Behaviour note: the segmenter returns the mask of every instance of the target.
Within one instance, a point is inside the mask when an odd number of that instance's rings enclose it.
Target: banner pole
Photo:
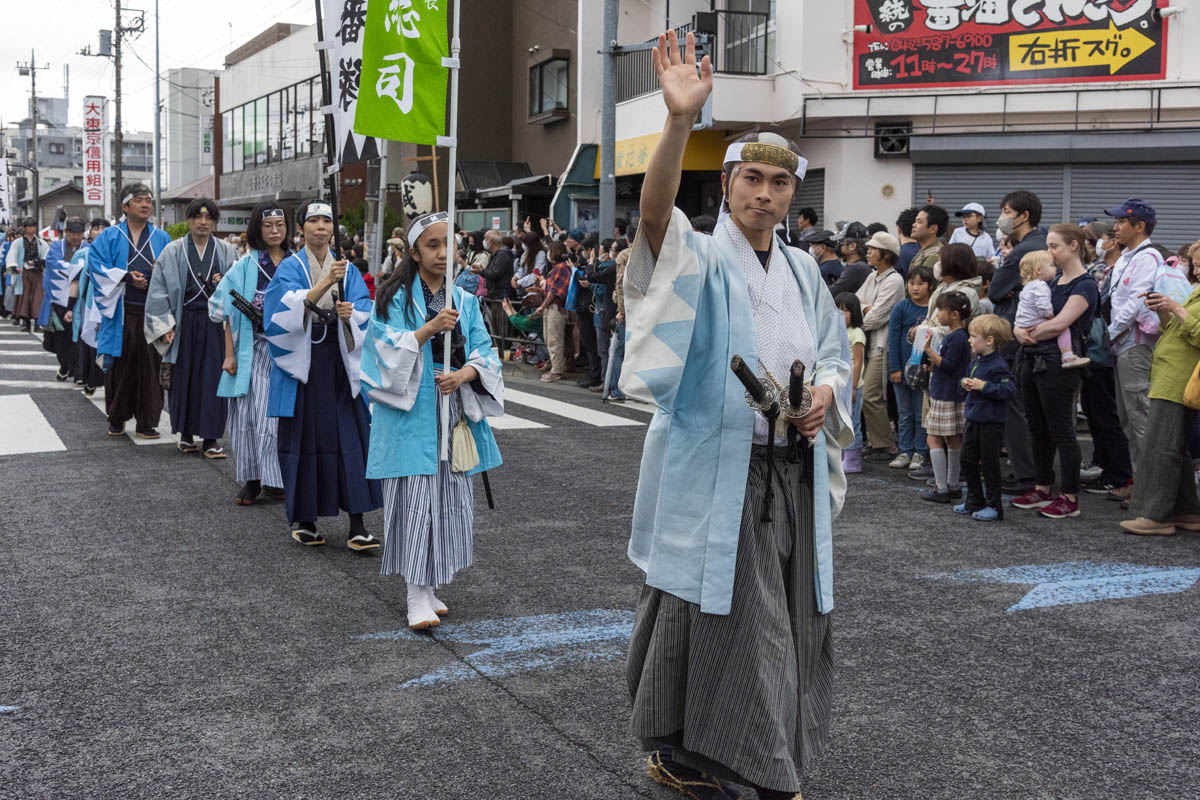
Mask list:
[[[457,144],[459,72],[461,0],[453,0],[452,35],[450,45],[450,112],[447,142],[448,146],[447,213],[447,260],[445,284],[447,308],[454,308],[455,269],[457,264],[457,251],[454,233],[456,204],[455,199]],[[450,434],[449,411],[450,395],[441,395],[441,460],[449,460],[449,438]],[[444,333],[443,351],[445,362],[442,369],[449,369],[451,360],[451,330]],[[434,171],[436,176],[436,160],[434,160]]]

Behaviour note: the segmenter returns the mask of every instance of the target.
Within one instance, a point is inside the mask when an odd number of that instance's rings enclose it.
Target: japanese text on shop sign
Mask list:
[[[103,137],[106,126],[106,99],[98,96],[86,96],[83,103],[83,136],[82,149],[83,171],[83,202],[88,205],[104,205],[106,190]]]
[[[854,33],[855,89],[919,85],[928,87],[1157,79],[1165,76],[1165,21],[1154,18],[1153,0],[855,0],[855,26],[869,26],[869,32]]]

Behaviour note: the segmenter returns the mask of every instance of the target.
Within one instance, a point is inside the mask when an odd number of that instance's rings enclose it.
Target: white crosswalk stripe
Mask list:
[[[505,387],[504,399],[506,403],[512,403],[599,427],[628,426],[641,426],[645,424],[637,420],[598,411],[592,408],[577,405]]]
[[[29,394],[15,394],[11,395],[0,395],[0,419],[4,420],[4,434],[0,438],[0,456],[9,455],[64,451],[66,448],[50,423]]]

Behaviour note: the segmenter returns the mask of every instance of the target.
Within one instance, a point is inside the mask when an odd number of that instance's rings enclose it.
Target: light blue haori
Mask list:
[[[759,333],[743,261],[750,259],[761,269],[743,236],[731,221],[719,226],[712,237],[693,231],[686,215],[675,209],[657,259],[643,236],[634,243],[624,280],[628,343],[619,387],[624,394],[657,406],[644,443],[628,556],[646,573],[646,584],[699,605],[703,613],[728,615],[732,601],[734,572],[756,415],[744,400],[744,388],[730,370],[731,357],[738,354],[759,373]],[[818,612],[825,614],[833,610],[832,521],[842,508],[846,485],[840,462],[841,448],[852,442],[850,375],[851,363],[843,315],[835,306],[811,256],[773,240],[799,285],[801,307],[785,310],[806,320],[816,362],[807,365],[806,380],[813,385],[830,385],[835,396],[822,433],[814,441],[814,574]]]
[[[189,279],[190,266],[188,252],[191,235],[189,233],[165,246],[159,255],[148,286],[143,327],[145,338],[159,351],[164,363],[175,364],[181,337],[176,335],[170,344],[161,339],[167,332],[176,331],[183,317],[184,305],[201,291],[194,287]],[[211,235],[204,249],[215,248],[211,265],[211,272],[223,275],[238,258],[236,248],[227,242]],[[207,275],[192,275],[193,280],[211,285]]]
[[[107,369],[111,359],[121,357],[124,316],[124,298],[130,243],[130,235],[127,221],[122,220],[118,225],[106,228],[98,235],[92,245],[88,263],[93,289],[93,299],[101,317],[96,346],[98,354]],[[163,249],[172,241],[169,234],[147,222],[146,228],[149,232],[149,250],[156,262]]]
[[[435,384],[432,342],[418,346],[414,331],[425,323],[426,309],[423,293],[415,287],[412,298],[415,311],[408,305],[406,290],[401,286],[388,305],[388,320],[382,320],[377,313],[372,313],[362,357],[362,382],[374,405],[367,468],[367,478],[389,478],[438,474],[438,429],[436,404],[441,400]],[[486,417],[503,416],[503,382],[501,364],[484,323],[477,298],[455,287],[454,307],[460,312],[459,323],[465,339],[466,363],[476,367],[486,394],[475,392],[467,382],[461,386],[462,406],[480,458],[479,465],[467,473],[474,474],[500,466],[501,457]]]
[[[76,279],[86,260],[86,252],[89,244],[85,238],[69,259],[65,259],[65,240],[57,240],[49,246],[46,257],[46,266],[43,276],[43,300],[36,323],[40,326],[47,326],[49,322],[52,303],[65,307],[70,304],[70,286]]]
[[[264,327],[275,369],[271,369],[268,417],[293,417],[298,382],[307,384],[311,358],[313,316],[303,303],[313,286],[308,248],[304,248],[280,262],[264,296]],[[344,364],[352,397],[359,398],[361,350],[373,304],[360,273],[351,266],[346,271],[340,287],[342,301],[354,304],[350,319],[336,325],[340,354]],[[324,267],[327,271],[333,260],[327,252]],[[322,297],[322,303],[329,305],[331,290]],[[323,335],[333,335],[333,331],[326,329]]]
[[[21,295],[23,291],[22,275],[26,258],[25,249],[25,240],[24,236],[18,236],[9,249],[6,259],[6,267],[17,271],[12,277],[14,290],[14,295]],[[37,244],[38,258],[46,259],[49,249],[49,244],[40,238],[34,238]]]
[[[254,331],[251,319],[234,307],[231,292],[235,292],[253,303],[259,284],[259,251],[251,250],[224,273],[223,277],[209,301],[209,318],[215,322],[228,323],[231,328],[237,362],[239,368],[234,376],[222,371],[218,391],[218,397],[235,398],[245,397],[249,392],[251,380],[251,370],[240,368],[253,362]]]

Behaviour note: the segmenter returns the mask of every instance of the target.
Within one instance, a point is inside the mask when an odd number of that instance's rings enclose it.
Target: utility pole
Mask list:
[[[122,168],[123,150],[122,116],[121,73],[122,66],[121,55],[121,46],[123,35],[121,16],[121,0],[115,0],[115,22],[113,35],[114,39],[115,111],[115,119],[113,153],[113,170],[114,180],[111,189],[118,202],[114,204],[114,209],[120,209],[120,192],[123,187],[123,172]],[[119,219],[120,212],[113,210]]]
[[[18,73],[22,76],[28,75],[31,80],[31,146],[27,156],[31,174],[30,183],[32,191],[32,215],[37,222],[39,230],[41,225],[39,201],[40,193],[38,166],[38,107],[36,89],[36,74],[39,69],[44,70],[48,69],[48,64],[39,67],[36,62],[35,53],[31,48],[31,60],[26,64],[17,64]]]
[[[161,128],[161,105],[160,92],[161,80],[159,37],[159,1],[155,0],[154,8],[155,16],[155,106],[153,156],[154,204],[154,222],[161,227],[161,216],[160,199],[162,192],[160,146]]]
[[[615,225],[615,118],[619,7],[619,0],[604,0],[604,27],[603,32],[605,47],[602,80],[601,171],[599,186],[599,239],[610,237]]]

